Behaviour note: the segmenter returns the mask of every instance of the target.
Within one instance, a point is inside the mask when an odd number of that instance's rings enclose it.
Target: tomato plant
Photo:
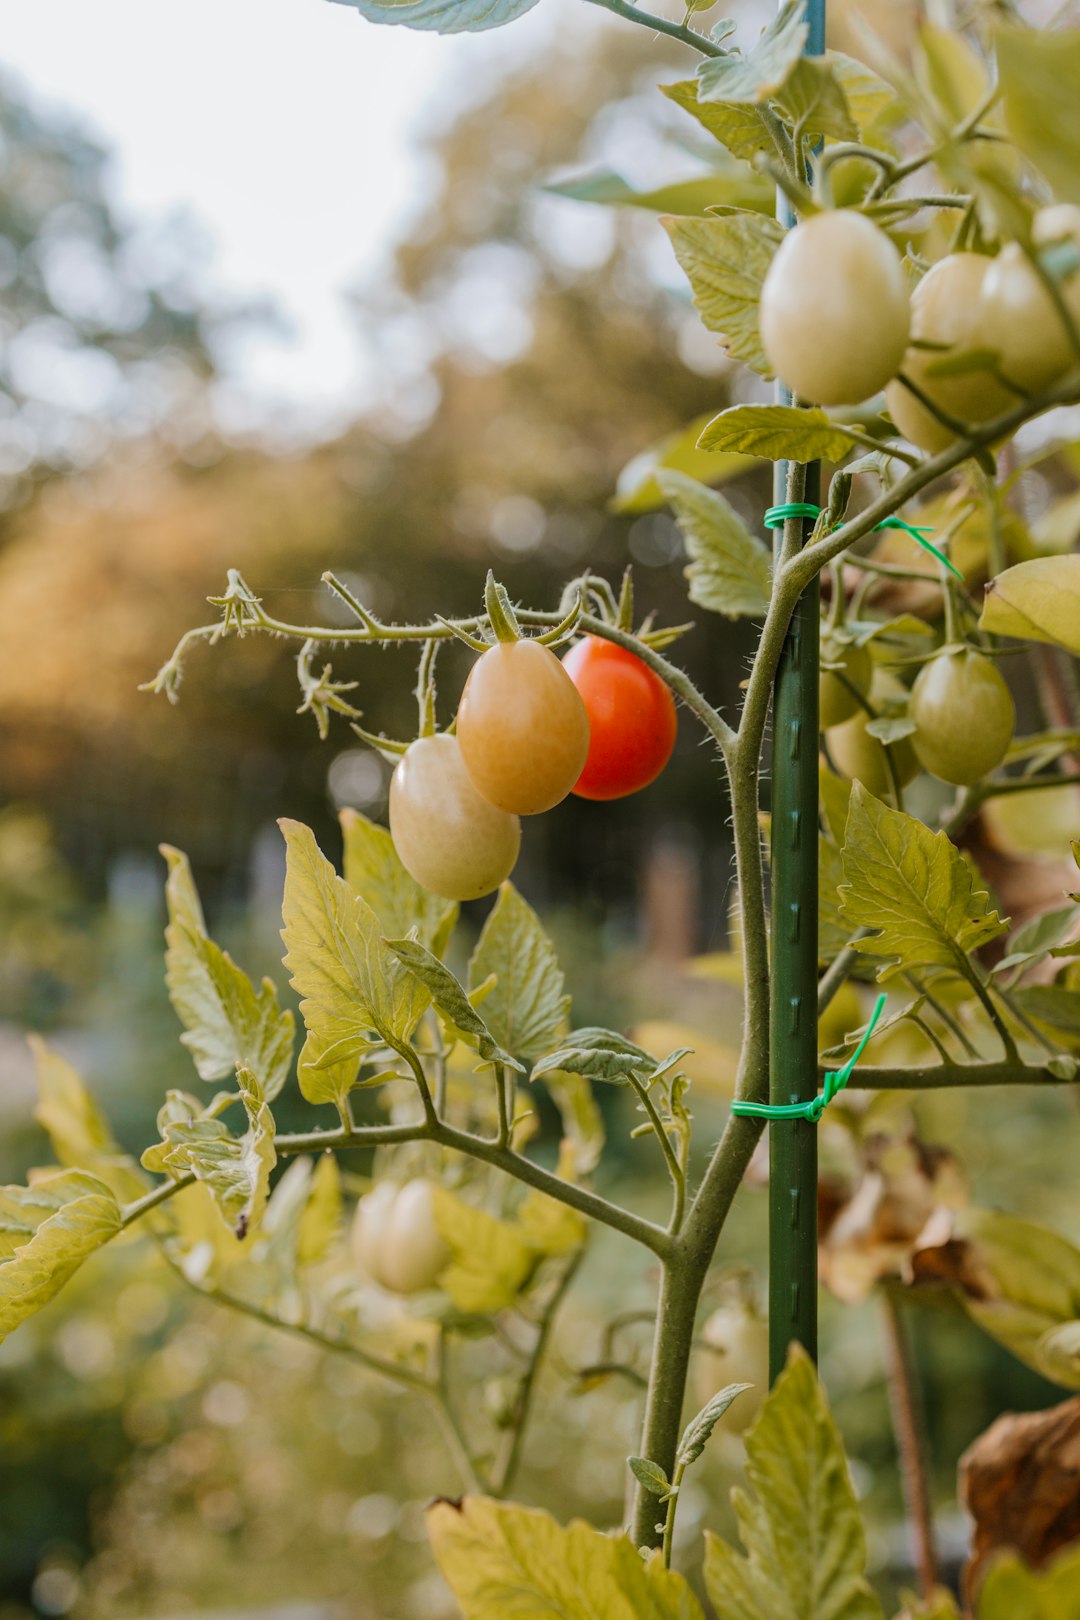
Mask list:
[[[167,984],[198,1079],[214,1092],[170,1090],[141,1161],[126,1155],[71,1066],[39,1047],[42,1118],[62,1167],[0,1194],[0,1333],[17,1327],[105,1242],[145,1222],[180,1284],[343,1354],[415,1395],[436,1417],[461,1501],[438,1501],[428,1519],[437,1558],[466,1615],[650,1613],[700,1620],[698,1599],[671,1565],[685,1477],[749,1380],[764,1354],[763,1324],[708,1310],[717,1244],[770,1130],[769,1393],[746,1440],[756,1501],[738,1514],[746,1553],[712,1536],[704,1576],[716,1613],[758,1620],[815,1612],[881,1620],[844,1453],[813,1371],[818,1273],[840,1301],[880,1303],[906,1493],[918,1548],[921,1616],[959,1620],[937,1582],[911,1361],[901,1323],[911,1285],[950,1288],[953,1307],[1041,1376],[1075,1390],[1080,1251],[1062,1234],[974,1203],[951,1148],[922,1141],[903,1096],[922,1089],[1068,1086],[1080,1078],[1080,983],[1069,829],[1052,829],[1060,899],[1009,920],[979,866],[983,806],[1051,792],[1072,803],[1080,723],[1075,688],[1080,562],[1073,547],[1080,458],[1068,409],[1080,404],[1074,227],[1080,70],[1080,31],[966,11],[952,30],[920,21],[907,65],[812,54],[800,5],[785,6],[760,38],[739,43],[609,0],[622,17],[698,50],[699,73],[666,88],[721,148],[710,177],[725,200],[663,221],[707,327],[761,379],[776,370],[802,402],[724,404],[647,462],[687,544],[689,596],[708,626],[747,619],[761,626],[744,683],[711,701],[671,650],[690,627],[644,618],[588,562],[555,604],[517,609],[490,576],[477,613],[385,624],[332,574],[323,576],[345,614],[322,626],[279,620],[233,570],[212,623],[189,630],[152,685],[175,698],[186,654],[251,633],[294,641],[303,703],[324,731],[335,713],[395,761],[387,831],[357,813],[345,817],[341,874],[302,825],[285,820],[284,965],[299,999],[303,1045],[272,981],[257,986],[210,937],[186,858],[167,848]],[[709,1096],[691,1032],[670,1029],[669,983],[648,987],[664,1016],[634,1034],[575,1020],[572,992],[540,917],[510,882],[523,814],[540,815],[575,790],[613,796],[650,781],[672,751],[675,697],[699,727],[726,785],[716,810],[735,846],[730,948],[698,964],[741,994],[740,1047]],[[542,1387],[564,1375],[582,1396],[594,1380],[622,1379],[639,1425],[627,1534],[611,1536],[508,1504]],[[639,1249],[648,1305],[604,1320],[598,1359],[583,1368],[549,1353],[593,1227]],[[417,741],[370,736],[317,652],[389,645],[419,649]],[[980,1616],[1080,1612],[1080,1559],[1045,1572],[974,1570]],[[467,30],[512,20],[526,1],[357,0],[377,20]],[[452,636],[477,652],[451,732],[438,733],[434,654]],[[758,524],[718,487],[756,459],[785,466],[778,506]],[[626,1136],[621,1153],[650,1153],[669,1190],[665,1208],[604,1152],[609,1129]],[[1036,643],[1020,733],[996,655]],[[275,1099],[292,1082],[313,1118],[304,1130],[278,1130]],[[914,561],[876,550],[877,531],[899,524],[925,547]],[[1024,480],[1060,494],[1050,526],[1027,522]],[[1033,246],[1067,351],[1013,250]],[[500,889],[476,937],[455,902]],[[835,594],[820,668],[819,576],[828,569]],[[760,207],[761,167],[777,181],[783,219]],[[703,1382],[701,1411],[683,1411],[695,1351]],[[355,1210],[352,1154],[375,1160]],[[479,1392],[456,1369],[471,1354],[486,1358]],[[831,771],[817,772],[818,695]],[[970,563],[949,552],[960,531],[977,534]],[[964,791],[952,796],[916,778],[919,765]],[[865,404],[884,385],[891,418]],[[846,1092],[897,1093],[859,1107]]]
[[[589,746],[584,766],[572,792],[586,799],[609,800],[635,793],[655,780],[671,758],[677,734],[677,715],[671,690],[632,651],[600,638],[588,637],[579,642],[564,656],[563,665],[581,696],[589,721]]]

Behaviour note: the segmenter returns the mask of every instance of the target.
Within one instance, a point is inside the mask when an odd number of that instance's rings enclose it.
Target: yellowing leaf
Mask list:
[[[108,1122],[76,1069],[38,1037],[31,1035],[28,1040],[34,1054],[39,1097],[34,1116],[47,1132],[57,1159],[62,1166],[90,1171],[110,1188],[120,1202],[132,1202],[144,1194],[148,1184],[139,1173],[131,1156],[123,1152],[115,1140]]]
[[[518,1223],[502,1221],[460,1199],[439,1185],[433,1185],[435,1217],[438,1230],[451,1252],[451,1262],[438,1281],[460,1311],[480,1315],[496,1312],[512,1305],[535,1268],[539,1254]]]
[[[702,100],[760,103],[770,100],[783,88],[798,65],[809,31],[798,0],[789,0],[752,46],[737,53],[708,58],[698,66],[699,94]]]
[[[1042,171],[1061,199],[1080,203],[1080,130],[1076,116],[1077,99],[1080,94],[1080,29],[1038,29],[1009,27],[997,31],[995,41],[1006,126],[1015,144]]]
[[[788,459],[806,461],[818,459],[840,462],[857,442],[843,426],[834,422],[819,408],[803,408],[781,405],[753,406],[731,406],[715,417],[704,430],[700,442],[704,448],[719,451],[736,451],[755,457],[773,460]]]
[[[317,1159],[311,1180],[309,1195],[300,1218],[297,1245],[297,1257],[301,1265],[312,1264],[323,1258],[340,1227],[343,1207],[340,1171],[334,1154],[324,1153]]]
[[[695,1087],[713,1096],[727,1098],[733,1095],[739,1056],[737,1049],[687,1026],[673,1021],[648,1020],[635,1026],[633,1033],[634,1039],[650,1051],[666,1052],[688,1047],[692,1049],[679,1060],[678,1068],[690,1078]],[[738,977],[727,982],[741,985],[741,972]],[[725,959],[734,964],[740,960],[732,956]]]
[[[469,963],[469,987],[472,992],[493,974],[496,981],[482,1003],[483,1020],[494,1039],[507,1051],[522,1059],[533,1059],[548,1051],[564,1028],[569,1006],[564,977],[552,944],[535,912],[509,882],[503,884]]]
[[[806,132],[843,141],[858,140],[859,131],[847,101],[840,77],[828,60],[803,56],[797,63],[777,97],[777,103],[786,118],[793,123],[801,124]]]
[[[543,1081],[560,1115],[565,1139],[572,1149],[575,1173],[587,1176],[599,1162],[606,1139],[604,1123],[589,1079],[560,1070],[544,1074]]]
[[[663,93],[691,114],[734,156],[751,162],[758,153],[775,149],[764,110],[752,103],[728,102],[702,99],[698,80],[687,80],[661,86]]]
[[[416,883],[401,862],[388,831],[353,809],[344,809],[340,815],[343,837],[343,873],[345,880],[363,899],[377,917],[384,935],[396,938],[406,936],[415,928],[421,941],[438,955],[442,954],[457,919],[458,905],[429,893]]]
[[[976,888],[973,872],[943,831],[934,833],[915,818],[887,807],[856,782],[852,790],[843,855],[842,913],[848,924],[873,930],[858,946],[868,956],[893,959],[900,968],[941,965],[965,973],[968,955],[1007,926],[992,908],[987,892]],[[886,978],[893,962],[878,974]]]
[[[757,1500],[736,1489],[732,1494],[746,1555],[707,1532],[705,1578],[710,1601],[723,1620],[881,1620],[881,1607],[865,1577],[866,1547],[861,1515],[854,1495],[841,1442],[813,1366],[800,1347],[794,1347],[787,1368],[775,1384],[746,1438],[748,1479]]]
[[[707,328],[721,335],[723,347],[735,358],[740,359],[764,375],[770,374],[758,331],[758,309],[762,284],[784,230],[777,222],[760,215],[739,214],[705,219],[666,218],[662,221],[671,238],[677,260],[690,281],[696,306]],[[741,448],[717,445],[706,448]]]
[[[435,1557],[460,1606],[463,1620],[702,1620],[702,1610],[682,1576],[664,1569],[657,1553],[644,1563],[626,1535],[607,1536],[578,1520],[563,1529],[547,1513],[477,1497],[457,1504],[440,1500],[428,1512],[428,1531]]]
[[[166,931],[166,981],[173,1005],[186,1030],[180,1040],[191,1051],[199,1077],[209,1082],[231,1076],[239,1064],[251,1069],[257,1076],[269,1101],[280,1092],[291,1068],[294,1037],[293,1013],[278,1006],[276,989],[268,978],[257,992],[246,974],[207,936],[201,907],[186,855],[165,844],[160,848],[168,866],[166,893],[169,921]]]
[[[1080,554],[1036,558],[1017,564],[995,577],[988,585],[979,627],[993,633],[1062,646],[1080,656]]]
[[[749,529],[727,500],[721,494],[674,470],[661,470],[656,480],[672,505],[691,560],[686,572],[691,600],[701,606],[734,619],[744,615],[765,616],[771,599],[772,573],[771,551]]]
[[[330,1046],[338,1047],[340,1043],[336,1025],[327,1030],[308,1033],[298,1061],[297,1071],[299,1088],[305,1100],[315,1106],[332,1104],[340,1110],[357,1081],[361,1060],[360,1053],[354,1052],[342,1058],[327,1059],[326,1054]]]
[[[990,1567],[980,1590],[977,1609],[978,1620],[1074,1620],[1080,1612],[1080,1549],[1070,1546],[1041,1571],[1030,1570],[1011,1552],[1003,1553]]]
[[[191,1173],[211,1190],[223,1217],[241,1239],[257,1225],[268,1201],[270,1173],[276,1162],[273,1118],[256,1076],[249,1070],[239,1069],[240,1096],[248,1118],[248,1130],[242,1138],[234,1138],[222,1120],[203,1116],[193,1119],[174,1116],[164,1121],[164,1148],[150,1151],[160,1154],[163,1167],[174,1174]]]
[[[431,1000],[429,991],[398,962],[384,943],[379,921],[369,905],[334,871],[307,827],[287,819],[281,823],[288,851],[283,908],[285,963],[292,976],[291,981],[303,998],[301,1011],[308,1029],[322,1045],[320,1063],[342,1062],[373,1045],[372,1032],[383,1042],[398,1045],[408,1040]]]
[[[110,1189],[95,1177],[79,1171],[67,1170],[38,1178],[31,1187],[11,1186],[0,1188],[0,1340],[51,1300],[90,1254],[118,1233],[122,1219],[119,1207]]]
[[[754,468],[754,458],[712,453],[699,448],[697,439],[714,413],[708,413],[694,419],[684,427],[641,452],[622,468],[617,478],[615,494],[609,504],[612,511],[627,514],[653,511],[666,504],[666,498],[657,480],[658,471],[671,468],[709,486],[723,484]]]
[[[509,1067],[520,1071],[522,1067],[511,1055],[500,1047],[454,974],[435,956],[417,941],[406,939],[388,939],[386,944],[403,966],[416,976],[429,992],[436,1007],[448,1025],[453,1038],[461,1037],[475,1047],[484,1063]]]

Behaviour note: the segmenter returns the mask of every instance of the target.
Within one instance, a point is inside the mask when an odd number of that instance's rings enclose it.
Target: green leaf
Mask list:
[[[632,1456],[627,1459],[628,1467],[635,1478],[654,1496],[662,1497],[671,1490],[671,1483],[662,1469],[656,1464],[642,1457]]]
[[[499,1045],[469,999],[462,985],[442,962],[416,940],[386,940],[389,948],[403,965],[418,978],[430,993],[435,1005],[452,1026],[474,1043],[481,1058],[487,1063],[502,1065],[524,1073],[523,1066]]]
[[[1080,554],[1042,557],[1019,563],[996,576],[988,585],[979,627],[993,633],[1062,646],[1080,657]]]
[[[677,1454],[677,1463],[688,1467],[700,1457],[717,1423],[726,1412],[738,1395],[753,1387],[750,1383],[732,1383],[714,1394],[687,1426],[680,1441]]]
[[[698,65],[697,73],[700,99],[757,104],[770,100],[784,87],[798,63],[808,36],[808,27],[802,16],[803,6],[795,0],[785,6],[770,23],[754,46],[743,55],[733,54],[707,59]]]
[[[302,996],[301,1011],[308,1029],[321,1042],[321,1063],[342,1062],[371,1047],[373,1030],[383,1044],[406,1044],[431,1000],[429,991],[396,958],[383,942],[381,926],[373,910],[336,872],[318,848],[311,830],[295,821],[283,820],[280,824],[288,847],[283,909],[285,960],[293,985]]]
[[[667,499],[658,483],[658,472],[669,468],[710,486],[726,483],[754,469],[755,458],[729,454],[715,454],[698,448],[698,440],[703,429],[712,418],[711,412],[694,419],[684,427],[641,452],[623,467],[617,478],[615,495],[609,504],[612,511],[623,514],[634,514],[656,510],[666,504]]]
[[[768,122],[763,110],[751,104],[705,100],[699,96],[700,86],[697,80],[687,80],[660,86],[663,93],[697,119],[734,157],[752,162],[759,152],[775,150]]]
[[[486,1315],[511,1307],[534,1270],[540,1255],[519,1224],[502,1221],[464,1201],[437,1184],[433,1184],[435,1221],[440,1234],[452,1254],[450,1262],[438,1282],[458,1309],[470,1315]]]
[[[1080,1036],[1080,990],[1073,990],[1063,985],[1033,985],[1013,992],[1013,997],[1023,1012],[1062,1035],[1075,1038]]]
[[[858,141],[859,130],[850,110],[839,76],[827,60],[803,56],[796,64],[777,97],[777,104],[790,123],[803,125],[804,133],[846,141]]]
[[[757,1496],[755,1501],[737,1489],[732,1495],[746,1556],[707,1532],[705,1580],[711,1602],[724,1620],[881,1620],[881,1608],[865,1577],[866,1541],[841,1442],[812,1364],[799,1347],[793,1347],[791,1358],[746,1437],[748,1480]]]
[[[166,930],[166,981],[172,1003],[186,1031],[180,1039],[191,1053],[200,1078],[208,1082],[231,1076],[240,1064],[256,1074],[269,1101],[278,1095],[293,1065],[294,1023],[292,1012],[280,1009],[274,984],[266,977],[258,993],[245,973],[207,936],[199,899],[186,855],[169,845],[160,846],[168,866],[166,896],[169,918]]]
[[[257,1226],[268,1201],[270,1173],[276,1162],[273,1117],[257,1078],[250,1070],[239,1069],[240,1096],[248,1119],[248,1129],[242,1138],[234,1138],[223,1121],[203,1115],[195,1119],[178,1117],[159,1119],[166,1146],[161,1158],[164,1168],[177,1175],[189,1172],[210,1189],[224,1219],[241,1239]]]
[[[936,1588],[929,1601],[922,1600],[915,1594],[905,1591],[901,1591],[900,1598],[903,1605],[903,1614],[897,1620],[962,1620],[961,1612],[952,1594],[944,1588]]]
[[[774,203],[773,188],[765,177],[733,163],[728,169],[710,172],[641,192],[636,191],[619,174],[606,170],[546,185],[545,192],[571,199],[609,206],[634,207],[651,211],[686,216],[704,216],[710,208],[723,206],[769,213]]]
[[[1080,1612],[1080,1549],[1070,1545],[1040,1572],[1031,1570],[1011,1551],[999,1553],[988,1569],[979,1592],[977,1611],[978,1620],[1074,1620]]]
[[[1075,905],[1070,904],[1037,914],[1016,930],[1009,940],[1007,954],[992,970],[995,975],[1031,965],[1044,959],[1063,943],[1075,929],[1079,919]],[[1080,955],[1080,944],[1075,948]]]
[[[107,1185],[121,1203],[135,1201],[147,1191],[147,1184],[132,1159],[116,1143],[108,1122],[76,1069],[35,1034],[28,1038],[34,1056],[39,1099],[33,1115],[47,1132],[58,1162],[62,1167],[86,1169]]]
[[[673,507],[691,559],[686,575],[690,583],[690,597],[696,604],[731,618],[766,614],[771,599],[772,565],[770,550],[754,535],[723,496],[677,471],[658,471],[656,480]]]
[[[1080,203],[1080,128],[1075,114],[1080,94],[1080,30],[1001,28],[995,36],[999,80],[1003,93],[1003,109],[1009,134],[1023,153],[1040,169],[1061,199]]]
[[[885,806],[856,781],[852,789],[843,854],[842,914],[852,927],[867,927],[874,931],[859,942],[859,950],[869,956],[890,959],[877,977],[884,978],[895,968],[941,966],[966,973],[968,955],[1007,926],[992,908],[987,892],[976,888],[972,869],[942,831],[934,833],[915,818]]]
[[[458,905],[430,893],[415,882],[400,860],[389,832],[355,810],[346,808],[340,815],[343,837],[343,875],[345,880],[363,899],[375,914],[385,935],[396,938],[406,937],[414,928],[420,940],[439,957],[443,954],[457,919]]]
[[[120,1232],[121,1214],[116,1198],[103,1181],[81,1171],[67,1170],[38,1177],[30,1187],[14,1186],[0,1187],[0,1341],[53,1298],[89,1255]]]
[[[763,459],[810,461],[818,459],[840,462],[849,453],[855,441],[844,427],[834,422],[819,408],[802,408],[780,405],[730,407],[715,417],[703,431],[700,442],[703,448],[714,450],[732,450]]]
[[[352,5],[367,21],[385,24],[400,24],[413,29],[448,33],[482,31],[502,26],[515,20],[530,10],[537,0],[335,0],[340,4]]]
[[[461,1609],[463,1620],[703,1620],[701,1608],[683,1577],[665,1569],[657,1552],[644,1561],[626,1535],[606,1535],[579,1520],[564,1528],[543,1512],[478,1497],[456,1503],[440,1499],[428,1511],[429,1538],[437,1561]]]
[[[768,377],[771,373],[762,348],[758,326],[758,308],[763,281],[784,231],[777,222],[761,215],[745,213],[699,220],[674,218],[661,220],[670,235],[678,262],[691,283],[695,304],[707,328],[719,334],[725,351]]]
[[[539,1078],[552,1071],[582,1075],[593,1081],[625,1084],[631,1074],[643,1078],[656,1072],[656,1060],[642,1048],[616,1032],[596,1027],[585,1027],[569,1033],[555,1050],[547,1054],[534,1065],[532,1079]]]
[[[819,841],[818,884],[819,899],[818,932],[818,949],[820,962],[829,963],[845,949],[850,939],[851,931],[844,919],[840,908],[839,889],[843,879],[842,855],[839,848],[831,840],[821,837]]]
[[[502,884],[496,903],[489,915],[469,963],[468,984],[472,992],[493,974],[496,982],[483,1002],[484,1021],[493,1038],[506,1050],[527,1061],[549,1050],[564,1028],[570,1003],[555,951],[535,912],[509,882]]]

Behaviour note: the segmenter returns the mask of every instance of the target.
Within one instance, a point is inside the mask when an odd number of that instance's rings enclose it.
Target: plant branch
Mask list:
[[[920,1418],[914,1367],[901,1306],[892,1291],[885,1287],[882,1291],[887,1380],[905,1502],[912,1530],[915,1554],[915,1565],[922,1597],[929,1602],[937,1586],[937,1561],[929,1488],[925,1438]]]
[[[685,26],[642,10],[625,0],[588,0],[589,3],[598,5],[618,16],[689,45],[703,55],[713,57],[723,54],[720,48],[715,43]]]
[[[543,1311],[533,1349],[518,1391],[516,1421],[492,1473],[491,1489],[496,1496],[504,1496],[511,1488],[521,1459],[538,1377],[545,1357],[556,1317],[584,1257],[583,1247],[573,1255],[564,1270]]]
[[[991,1086],[1075,1084],[1075,1080],[1054,1073],[1046,1067],[1017,1061],[928,1064],[897,1067],[858,1065],[849,1077],[847,1089],[876,1090],[924,1090],[957,1089]],[[826,1065],[820,1065],[819,1074],[823,1079]]]

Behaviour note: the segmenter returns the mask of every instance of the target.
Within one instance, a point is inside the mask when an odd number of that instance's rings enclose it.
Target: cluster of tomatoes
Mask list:
[[[572,793],[588,799],[609,800],[631,794],[651,783],[665,766],[674,747],[677,725],[674,701],[668,687],[633,652],[605,639],[586,637],[561,660],[537,640],[500,641],[482,653],[470,673],[459,705],[455,732],[423,737],[411,744],[394,770],[389,797],[390,830],[400,859],[415,880],[432,893],[454,900],[476,899],[494,890],[513,870],[521,843],[520,817],[546,812]]]
[[[1059,304],[1080,324],[1080,207],[1064,203],[1044,209],[1033,218],[1031,247],[1047,263],[1055,253],[1061,260],[1055,292],[1019,242],[1007,243],[996,257],[965,251],[951,253],[937,262],[911,291],[900,256],[891,239],[864,215],[842,209],[813,215],[786,234],[763,283],[759,314],[760,334],[769,363],[787,386],[803,400],[825,406],[855,405],[883,391],[895,427],[912,443],[933,454],[947,447],[957,435],[948,423],[975,424],[994,419],[1025,394],[1045,388],[1077,362]]]
[[[964,787],[980,780],[1001,762],[1013,738],[1016,714],[1010,691],[994,662],[969,645],[946,646],[922,666],[909,694],[897,676],[875,665],[868,647],[852,642],[836,643],[827,635],[823,640],[818,715],[833,765],[846,777],[858,780],[877,797],[889,797],[894,773],[900,787],[912,780],[920,768],[948,783]],[[885,745],[867,729],[882,708],[904,710],[916,729]]]

